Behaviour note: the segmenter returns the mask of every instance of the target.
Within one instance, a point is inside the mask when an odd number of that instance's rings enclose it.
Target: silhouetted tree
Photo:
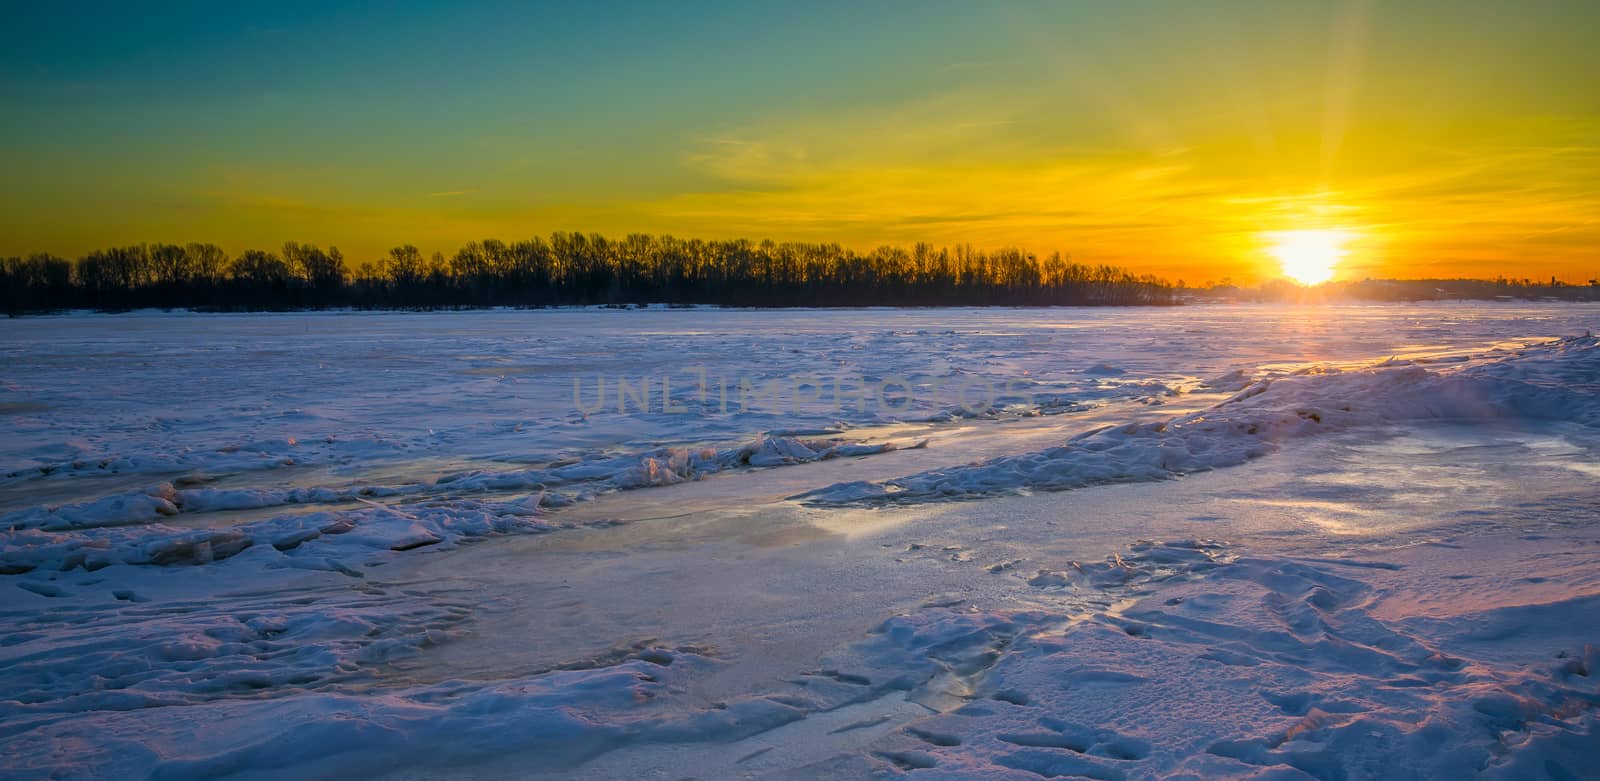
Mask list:
[[[337,249],[293,242],[284,243],[281,256],[249,249],[232,260],[214,244],[154,244],[112,248],[88,253],[69,268],[64,260],[8,260],[0,269],[8,311],[32,311],[65,306],[113,307],[152,306],[265,309],[332,306],[382,307],[519,306],[586,304],[700,303],[744,306],[1172,304],[1172,287],[1152,276],[1139,276],[1115,267],[1077,265],[1058,252],[1042,257],[1015,248],[984,252],[968,246],[941,249],[922,242],[909,249],[887,245],[862,254],[837,244],[736,240],[705,240],[632,233],[619,241],[596,234],[561,232],[511,243],[491,239],[467,243],[451,255],[422,253],[415,245],[396,246],[381,258],[362,260],[351,274]]]
[[[417,285],[426,275],[426,267],[420,249],[410,244],[391,249],[384,269],[389,279],[399,287],[411,287]]]
[[[217,245],[206,243],[189,243],[185,248],[190,259],[194,281],[198,284],[208,286],[218,284],[224,280],[229,266],[229,260],[225,252]]]
[[[293,274],[288,264],[276,255],[264,251],[251,249],[245,251],[233,261],[230,271],[233,278],[259,288],[261,287],[278,289],[286,287]]]
[[[313,289],[319,291],[328,291],[339,287],[344,281],[346,272],[342,255],[336,247],[331,247],[327,253],[315,245],[309,244],[302,245],[291,241],[283,245],[283,258],[296,278],[305,282]]]

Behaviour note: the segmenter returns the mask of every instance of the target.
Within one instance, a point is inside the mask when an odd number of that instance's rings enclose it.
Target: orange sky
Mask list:
[[[1600,4],[1589,2],[1131,2],[1124,3],[819,5],[801,10],[728,5],[580,7],[473,3],[445,11],[401,4],[380,20],[342,3],[165,11],[116,7],[95,15],[38,9],[0,35],[7,111],[0,130],[7,183],[0,200],[0,253],[78,253],[114,242],[214,240],[233,252],[293,240],[338,245],[355,264],[402,242],[448,253],[467,239],[513,239],[560,230],[836,241],[860,248],[925,241],[1066,251],[1079,261],[1116,263],[1178,279],[1251,281],[1280,275],[1271,237],[1288,231],[1331,230],[1347,238],[1335,278],[1510,275],[1585,281],[1600,271],[1600,46]]]

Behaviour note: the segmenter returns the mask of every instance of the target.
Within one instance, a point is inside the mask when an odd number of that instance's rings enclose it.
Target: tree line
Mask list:
[[[1592,279],[1581,285],[1563,282],[1553,276],[1548,280],[1499,276],[1494,279],[1473,279],[1365,280],[1339,283],[1334,292],[1338,295],[1355,300],[1372,301],[1458,300],[1531,300],[1600,301],[1600,280]]]
[[[1549,280],[1500,276],[1494,279],[1444,278],[1418,279],[1372,279],[1333,281],[1307,288],[1286,280],[1272,280],[1250,288],[1236,287],[1229,282],[1198,289],[1183,289],[1181,282],[1177,293],[1180,300],[1209,301],[1296,302],[1399,302],[1471,300],[1600,302],[1600,279],[1591,279],[1585,284],[1566,283],[1552,276]]]
[[[947,249],[920,242],[910,248],[887,246],[863,253],[834,244],[737,240],[705,240],[634,234],[618,241],[596,234],[557,232],[548,237],[508,243],[497,240],[471,241],[449,256],[423,253],[411,244],[393,248],[382,258],[351,269],[338,248],[288,242],[277,252],[249,249],[232,258],[216,244],[143,244],[96,250],[73,261],[46,254],[0,259],[0,304],[10,314],[80,308],[119,310],[150,307],[213,310],[275,310],[338,307],[371,308],[439,308],[661,303],[742,306],[1161,305],[1175,303],[1173,287],[1162,279],[1111,266],[1074,263],[1058,252],[1043,257],[1017,249],[982,251],[965,245]]]

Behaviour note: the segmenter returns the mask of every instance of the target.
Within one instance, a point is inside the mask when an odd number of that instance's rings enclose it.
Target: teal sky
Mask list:
[[[1585,280],[1600,266],[1600,55],[1593,44],[1600,2],[1261,2],[457,4],[347,3],[96,5],[46,8],[9,3],[0,37],[0,161],[7,173],[0,220],[0,254],[48,251],[70,255],[115,242],[213,240],[233,251],[296,240],[338,245],[357,263],[405,241],[446,253],[467,239],[524,237],[564,229],[837,241],[859,247],[923,240],[1052,249],[1195,280],[1272,275],[1261,237],[1272,232],[1337,229],[1352,237],[1344,275],[1554,274]]]

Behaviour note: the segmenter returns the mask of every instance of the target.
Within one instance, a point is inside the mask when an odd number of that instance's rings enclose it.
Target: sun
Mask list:
[[[1304,285],[1313,285],[1328,281],[1333,276],[1337,263],[1348,253],[1344,246],[1352,236],[1347,232],[1338,230],[1294,230],[1268,233],[1263,235],[1271,242],[1267,251],[1277,259],[1284,275]]]

